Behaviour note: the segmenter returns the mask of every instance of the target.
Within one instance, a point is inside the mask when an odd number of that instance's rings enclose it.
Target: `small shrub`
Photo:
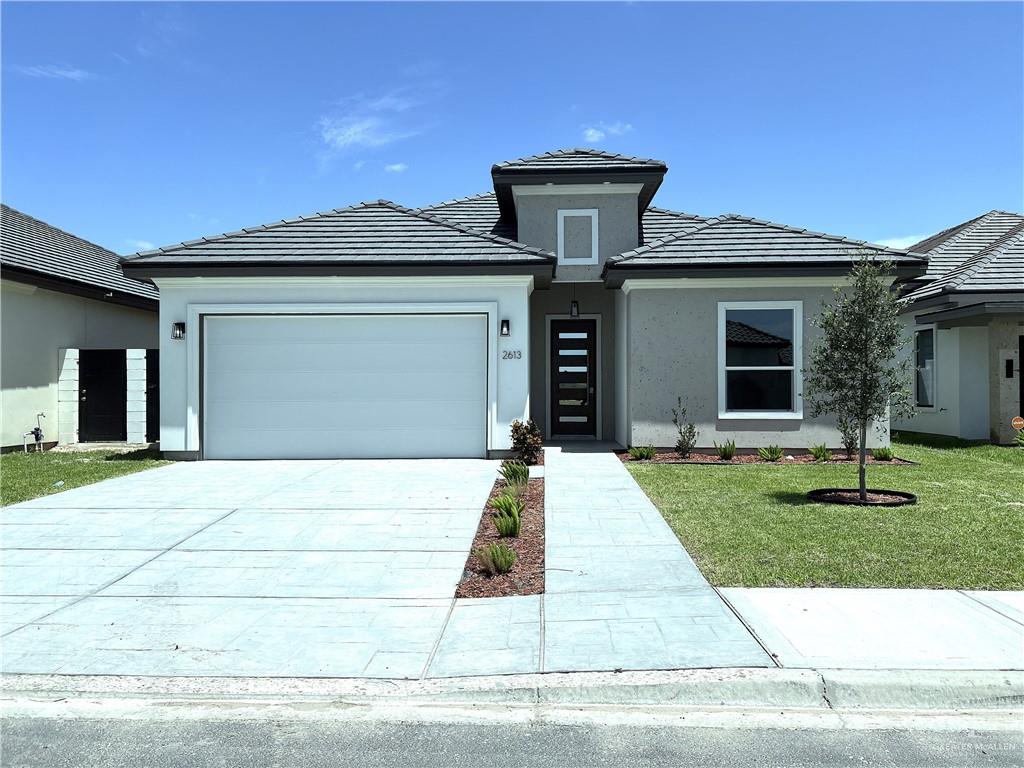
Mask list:
[[[841,417],[837,419],[837,429],[839,430],[844,451],[848,459],[853,459],[854,455],[858,452],[859,445],[858,430],[855,422]]]
[[[637,460],[649,460],[653,459],[656,453],[655,448],[651,445],[646,446],[634,446],[629,449],[629,454],[632,459]]]
[[[762,460],[770,462],[779,462],[783,457],[784,453],[782,448],[777,445],[770,445],[770,446],[758,448],[758,455]]]
[[[672,421],[677,431],[677,438],[675,448],[678,455],[683,458],[688,458],[693,449],[696,445],[698,432],[694,424],[686,421],[687,411],[683,406],[681,397],[677,397],[677,407],[672,409]]]
[[[507,460],[502,462],[499,473],[504,480],[506,484],[510,486],[528,483],[529,477],[529,470],[526,464],[518,460]]]
[[[521,529],[521,517],[518,515],[498,514],[493,517],[494,524],[499,535],[504,538],[513,537],[518,537]]]
[[[736,451],[736,445],[734,440],[729,440],[722,444],[714,443],[714,446],[720,459],[727,461],[731,461],[735,457]]]
[[[528,418],[525,422],[518,420],[513,421],[511,425],[512,449],[521,461],[528,465],[536,464],[542,450],[543,442],[540,430],[532,420]]]
[[[877,461],[891,461],[894,457],[894,453],[891,447],[880,447],[872,449],[871,453],[873,458]]]
[[[810,452],[816,462],[827,462],[832,460],[833,456],[831,451],[825,443],[817,445],[810,446]]]
[[[1015,436],[1015,442],[1018,447],[1024,448],[1024,430],[1018,430]]]
[[[484,571],[492,576],[509,572],[516,561],[516,554],[514,550],[502,543],[492,543],[484,547],[478,548],[475,553],[478,560]]]
[[[525,504],[523,500],[516,496],[506,494],[502,494],[491,500],[490,505],[496,515],[520,516],[525,509]]]

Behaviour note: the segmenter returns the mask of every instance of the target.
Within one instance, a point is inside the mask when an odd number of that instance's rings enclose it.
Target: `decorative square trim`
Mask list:
[[[559,265],[595,265],[599,263],[599,209],[558,209],[557,214],[557,257]],[[577,258],[565,258],[564,253],[565,240],[564,223],[566,217],[591,217],[591,255],[589,259]]]

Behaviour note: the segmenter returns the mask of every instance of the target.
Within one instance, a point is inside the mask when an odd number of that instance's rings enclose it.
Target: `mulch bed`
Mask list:
[[[892,492],[874,489],[867,489],[867,501],[860,500],[859,490],[853,489],[822,489],[818,491],[812,491],[809,497],[814,501],[837,504],[861,505],[898,506],[916,503],[916,498],[911,494]]]
[[[619,458],[624,462],[641,463],[719,465],[752,464],[818,464],[810,453],[787,453],[779,462],[769,462],[762,459],[756,453],[737,453],[732,460],[721,460],[716,453],[692,452],[688,459],[683,459],[675,451],[665,450],[656,453],[653,459],[647,460],[633,459],[627,451],[616,451]],[[894,457],[891,461],[876,460],[869,454],[867,458],[867,464],[892,465],[910,465],[916,463]],[[850,458],[841,452],[835,452],[832,460],[820,464],[858,464],[857,457]]]
[[[489,501],[499,494],[504,485],[502,480],[496,480],[484,509],[466,564],[463,578],[457,587],[455,596],[459,598],[511,596],[540,594],[544,592],[544,478],[530,478],[524,498],[525,509],[521,517],[521,528],[519,537],[502,539],[497,533],[489,506]],[[509,573],[492,576],[485,574],[478,563],[475,552],[478,548],[501,540],[517,553],[516,562]]]

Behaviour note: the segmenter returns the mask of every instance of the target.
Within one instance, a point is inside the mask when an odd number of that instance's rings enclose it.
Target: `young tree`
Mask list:
[[[898,318],[901,304],[888,279],[892,264],[876,264],[868,254],[862,254],[851,271],[851,283],[847,288],[836,287],[832,304],[823,303],[821,315],[811,323],[823,332],[810,354],[810,369],[805,372],[805,397],[809,403],[812,416],[828,413],[833,414],[838,422],[856,425],[859,439],[859,492],[861,500],[867,500],[866,476],[867,432],[872,421],[888,418],[890,412],[900,415],[912,414],[910,391],[910,360],[899,356],[904,343],[901,323]]]

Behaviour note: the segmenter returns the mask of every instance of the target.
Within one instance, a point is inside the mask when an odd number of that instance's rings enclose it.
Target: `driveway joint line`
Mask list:
[[[1004,613],[1000,610],[984,602],[970,594],[964,590],[955,590],[960,594],[987,609],[1019,625],[1024,626],[1024,622],[1017,619]]]
[[[717,586],[711,584],[711,587],[718,596],[727,607],[737,618],[747,631],[762,649],[773,664],[778,668],[782,668],[783,666],[778,658],[772,653],[753,628],[734,606],[728,598],[721,592]]]
[[[431,649],[419,679],[425,680],[438,651],[445,634],[456,604],[457,598],[452,596],[444,621]]]

